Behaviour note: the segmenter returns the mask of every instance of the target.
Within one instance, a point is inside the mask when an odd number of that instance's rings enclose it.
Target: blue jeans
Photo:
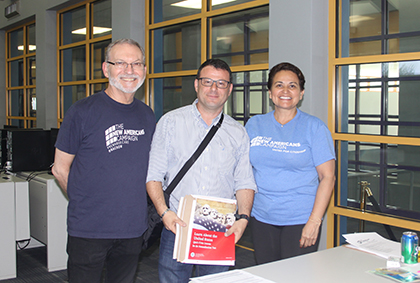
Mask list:
[[[97,283],[102,282],[101,277],[104,267],[106,268],[105,282],[110,283],[134,283],[140,253],[143,241],[143,237],[128,239],[92,239],[73,237],[69,235],[68,237],[67,252],[69,256],[68,263],[68,278],[70,283]]]
[[[186,264],[178,262],[173,257],[173,251],[174,247],[175,235],[170,231],[164,228],[162,232],[161,237],[159,256],[159,275],[160,283],[187,283],[192,276],[192,271],[195,266],[195,276],[200,276],[222,272],[228,270],[230,266],[206,265],[200,265]]]

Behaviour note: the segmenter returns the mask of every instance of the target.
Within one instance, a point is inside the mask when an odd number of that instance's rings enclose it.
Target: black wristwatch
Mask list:
[[[235,214],[235,216],[236,220],[245,219],[248,221],[249,221],[249,216],[245,214]]]

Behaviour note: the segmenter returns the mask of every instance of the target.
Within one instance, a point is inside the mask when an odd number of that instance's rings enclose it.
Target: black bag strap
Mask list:
[[[215,134],[216,132],[220,127],[223,121],[224,116],[222,112],[220,119],[217,124],[212,126],[212,127],[203,140],[199,146],[190,158],[183,166],[172,181],[164,192],[168,195],[170,195],[180,181],[186,173],[199,157],[211,140]]]

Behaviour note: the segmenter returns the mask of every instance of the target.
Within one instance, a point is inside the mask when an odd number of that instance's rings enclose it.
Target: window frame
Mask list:
[[[95,85],[100,84],[107,86],[108,78],[94,78],[94,72],[95,74],[93,58],[94,46],[98,43],[112,40],[112,33],[104,36],[99,36],[95,37],[93,34],[93,7],[95,3],[102,0],[88,0],[68,7],[58,11],[57,16],[57,78],[57,127],[61,126],[64,116],[64,104],[63,102],[64,88],[69,87],[84,86],[85,92],[85,98],[95,93]],[[63,15],[67,12],[80,8],[84,6],[86,15],[86,20],[85,24],[86,28],[86,32],[85,39],[80,41],[74,42],[67,44],[63,44],[63,34],[62,29]],[[85,69],[86,71],[84,80],[64,81],[62,77],[63,71],[62,53],[65,49],[84,47],[85,51]],[[112,4],[112,0],[109,0]]]
[[[202,5],[201,12],[196,14],[160,22],[154,23],[153,19],[154,11],[154,0],[146,1],[146,46],[145,50],[147,70],[145,82],[145,102],[154,109],[157,116],[160,116],[159,111],[164,109],[156,109],[155,101],[154,80],[163,78],[195,76],[198,69],[190,70],[184,70],[168,72],[162,72],[156,73],[153,66],[154,50],[154,35],[153,31],[158,29],[195,21],[200,21],[201,29],[201,63],[206,60],[212,58],[211,43],[207,41],[211,36],[211,31],[209,27],[214,17],[245,10],[269,5],[269,0],[256,0],[227,7],[213,10],[209,4],[211,0],[202,0]],[[266,63],[238,66],[231,66],[232,73],[238,72],[267,71],[270,65]],[[250,117],[245,117],[245,122]]]
[[[329,87],[328,91],[329,95],[328,126],[332,134],[332,137],[336,145],[337,159],[337,180],[327,213],[327,247],[329,248],[340,245],[341,239],[340,231],[341,217],[357,219],[361,222],[368,221],[380,224],[388,225],[413,231],[420,231],[420,223],[419,219],[408,218],[385,213],[381,213],[344,206],[339,205],[341,197],[341,189],[340,185],[343,177],[341,173],[342,168],[341,163],[347,157],[339,155],[342,151],[342,142],[365,143],[370,143],[384,145],[403,145],[420,146],[420,138],[395,136],[384,136],[368,134],[364,134],[342,133],[337,130],[339,126],[341,111],[338,104],[341,97],[339,97],[340,80],[337,71],[340,66],[374,63],[382,63],[412,61],[420,60],[420,52],[399,53],[346,57],[342,57],[341,46],[342,25],[337,18],[337,14],[342,14],[342,5],[338,6],[337,2],[342,0],[329,0],[329,72]]]
[[[6,125],[12,125],[13,120],[23,121],[23,128],[31,128],[36,127],[36,116],[31,116],[32,112],[30,108],[31,106],[30,99],[33,95],[32,91],[36,89],[36,84],[29,84],[28,59],[36,59],[36,51],[29,51],[29,42],[28,38],[29,34],[29,28],[36,25],[35,21],[30,21],[6,31],[6,79],[6,101],[5,105],[6,109]],[[11,57],[11,40],[10,38],[13,32],[18,30],[22,28],[23,42],[23,46],[25,47],[21,55]],[[12,91],[22,91],[23,115],[17,116],[12,115],[11,110],[12,97],[11,99]],[[12,73],[11,62],[15,61],[20,60],[22,61],[22,86],[11,86],[11,81]]]

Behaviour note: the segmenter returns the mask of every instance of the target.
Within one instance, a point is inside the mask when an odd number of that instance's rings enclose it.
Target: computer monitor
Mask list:
[[[55,155],[55,143],[58,135],[59,129],[57,128],[51,128],[50,131],[50,146],[49,144],[50,158],[51,164],[53,164]]]
[[[18,127],[19,126],[11,125],[5,125],[4,124],[3,129],[17,129]]]
[[[51,159],[50,140],[50,130],[34,129],[2,129],[2,165],[3,167],[7,161],[9,163],[11,172],[30,171],[39,171],[48,170],[52,163]]]

